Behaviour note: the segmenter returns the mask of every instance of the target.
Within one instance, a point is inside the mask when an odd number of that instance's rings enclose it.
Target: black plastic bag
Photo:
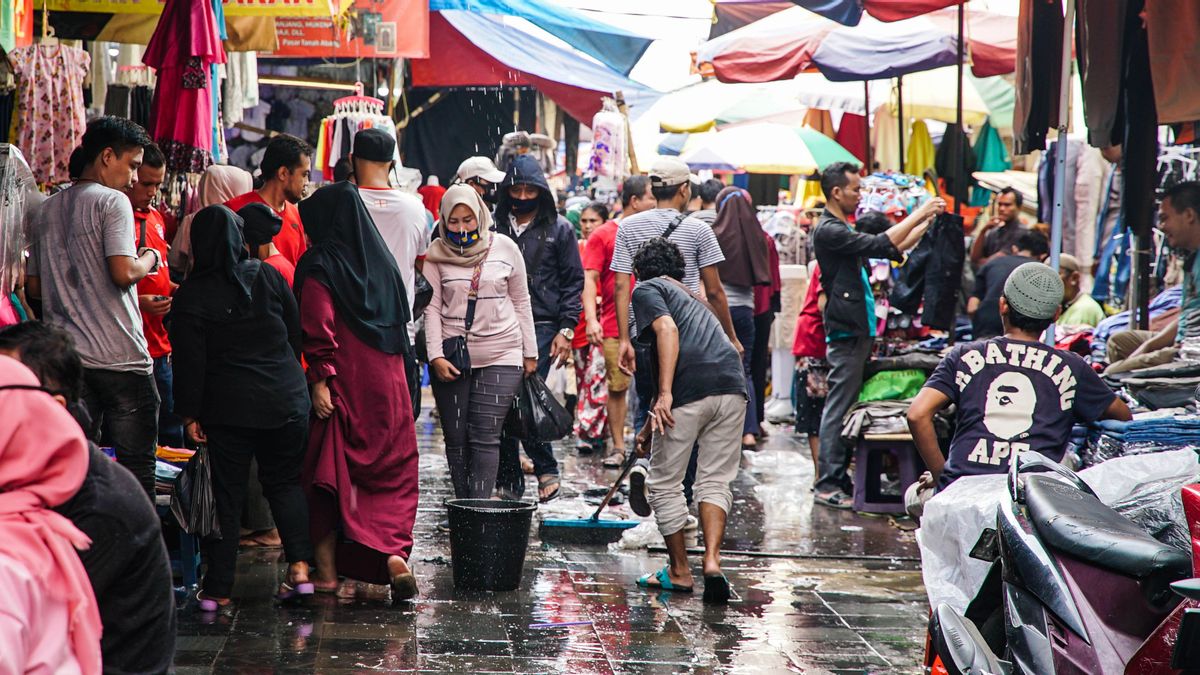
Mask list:
[[[517,393],[513,398],[509,411],[504,421],[502,428],[502,436],[508,438],[522,440],[527,440],[527,413],[523,411],[521,403],[523,398],[524,388],[522,384],[518,389]]]
[[[531,441],[545,442],[556,441],[570,434],[576,420],[558,401],[540,375],[529,375],[521,384],[521,409],[526,425],[526,437]]]
[[[183,530],[188,533],[202,538],[211,537],[217,539],[221,538],[220,525],[213,493],[207,446],[201,446],[176,478],[171,500],[171,510]]]
[[[417,271],[414,277],[414,299],[412,311],[412,317],[414,320],[422,315],[432,300],[433,290],[431,285],[421,272]]]

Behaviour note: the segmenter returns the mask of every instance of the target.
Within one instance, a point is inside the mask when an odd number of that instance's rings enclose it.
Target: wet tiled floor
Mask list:
[[[180,673],[407,671],[459,673],[919,673],[927,609],[912,535],[894,527],[889,520],[812,507],[812,467],[807,448],[779,426],[760,452],[743,456],[725,548],[759,555],[727,555],[723,564],[739,598],[725,607],[706,606],[698,596],[643,591],[634,585],[636,577],[665,563],[665,553],[615,550],[602,546],[543,544],[534,528],[519,591],[489,593],[454,589],[447,537],[436,530],[450,488],[438,429],[426,410],[418,424],[422,455],[421,500],[412,563],[422,593],[414,604],[392,607],[383,588],[347,585],[338,596],[318,596],[307,606],[281,607],[271,596],[281,572],[277,551],[247,551],[240,556],[235,610],[224,616],[204,618],[189,605],[180,610],[176,664]],[[601,469],[599,457],[582,457],[568,444],[555,449],[562,460],[564,502],[615,477],[615,471]],[[577,622],[587,625],[541,628],[532,625]]]

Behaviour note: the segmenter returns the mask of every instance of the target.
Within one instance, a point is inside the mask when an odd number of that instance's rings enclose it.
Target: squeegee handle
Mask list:
[[[637,458],[636,450],[631,448],[623,465],[622,470],[619,476],[611,487],[595,512],[591,517],[591,520],[598,520],[603,510],[609,503],[621,484],[625,479],[632,468]]]

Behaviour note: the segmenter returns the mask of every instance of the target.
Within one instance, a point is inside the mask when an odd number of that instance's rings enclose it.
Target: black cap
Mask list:
[[[369,128],[356,133],[353,143],[352,154],[357,158],[369,161],[384,162],[391,162],[395,157],[396,140],[391,135],[381,129],[375,128]]]

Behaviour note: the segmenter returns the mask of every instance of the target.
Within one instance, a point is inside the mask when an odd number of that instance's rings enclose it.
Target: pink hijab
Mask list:
[[[191,268],[191,252],[190,229],[195,213],[208,206],[223,204],[234,198],[250,192],[253,188],[253,179],[250,173],[238,167],[214,164],[208,167],[198,181],[195,202],[195,210],[184,218],[173,241],[169,259],[170,266],[186,272]]]
[[[47,393],[29,389],[39,387],[38,379],[26,367],[11,358],[0,356],[0,441],[0,538],[3,554],[19,563],[34,577],[49,596],[67,604],[69,621],[68,640],[84,675],[102,672],[100,642],[102,627],[90,581],[75,549],[86,549],[92,542],[66,518],[49,509],[69,500],[81,487],[88,467],[89,453],[84,435],[69,413]]]

